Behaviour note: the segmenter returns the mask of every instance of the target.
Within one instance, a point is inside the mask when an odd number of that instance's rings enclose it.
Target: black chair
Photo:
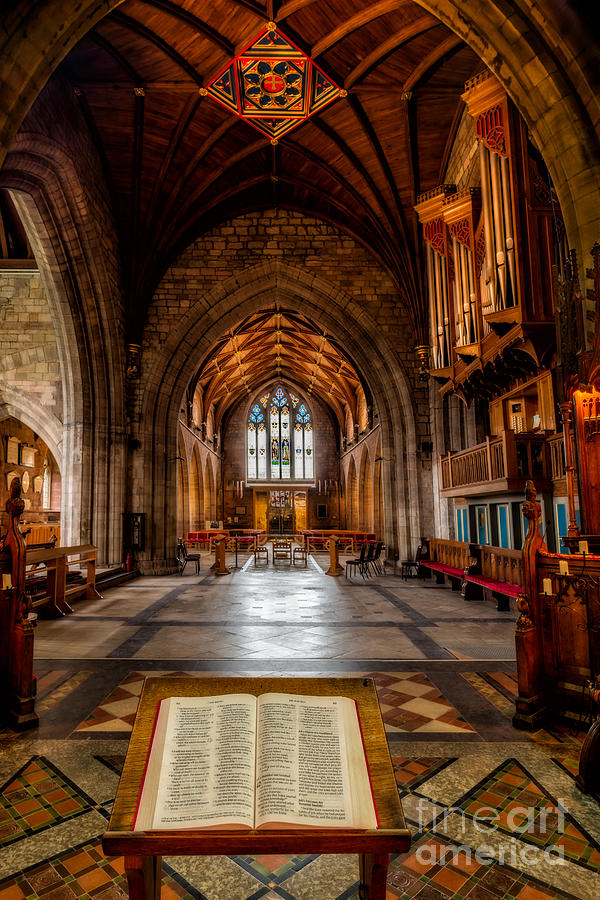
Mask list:
[[[419,575],[421,560],[427,557],[427,548],[422,542],[417,549],[415,559],[402,561],[401,566],[401,576],[403,580],[408,580],[408,576],[412,576],[413,572],[415,576]]]
[[[370,560],[370,564],[372,567],[376,575],[384,575],[385,573],[382,565],[380,560],[383,547],[383,541],[379,541],[375,546],[374,554],[372,560]]]
[[[179,575],[183,575],[185,568],[189,562],[195,562],[195,573],[200,575],[200,561],[201,557],[199,553],[189,553],[186,546],[185,541],[181,540],[177,544],[177,556],[179,567]]]
[[[367,548],[367,552],[364,558],[362,568],[359,567],[359,570],[364,577],[370,577],[370,568],[374,561],[376,549],[376,545],[373,541],[366,544]]]
[[[357,567],[359,571],[363,575],[363,569],[365,562],[365,558],[367,551],[368,544],[364,543],[361,546],[360,553],[359,557],[351,560],[346,561],[345,566],[346,566],[345,577],[348,578],[348,569],[352,568],[356,570]]]

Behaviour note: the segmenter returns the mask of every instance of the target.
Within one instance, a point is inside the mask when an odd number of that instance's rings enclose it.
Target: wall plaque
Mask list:
[[[35,466],[35,457],[36,451],[35,447],[28,445],[23,444],[21,447],[21,465],[31,467]]]
[[[6,462],[8,463],[19,464],[19,440],[15,437],[7,437],[7,443]]]

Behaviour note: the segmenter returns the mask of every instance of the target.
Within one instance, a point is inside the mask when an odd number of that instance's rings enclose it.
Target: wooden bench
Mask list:
[[[465,570],[465,583],[463,587],[463,595],[466,600],[477,600],[484,599],[488,593],[496,600],[498,611],[510,611],[510,597],[515,599],[523,592],[522,551],[500,548],[488,545],[481,545],[473,549],[476,553],[476,562]]]
[[[460,590],[464,599],[469,601],[482,600],[489,596],[496,601],[498,611],[508,611],[510,607],[510,597],[517,598],[522,592],[522,552],[488,545],[480,545],[437,539],[433,539],[428,542],[429,558],[420,560],[420,566],[435,572],[437,583],[444,584],[448,578],[453,590]]]
[[[73,613],[70,601],[84,593],[87,600],[102,599],[95,586],[96,568],[96,547],[92,545],[76,546],[50,549],[26,550],[26,575],[25,588],[32,596],[32,608],[38,611],[40,617],[53,618]],[[69,571],[69,560],[73,563],[86,566],[86,576],[84,580],[80,572]],[[45,568],[45,572],[38,568],[41,563]]]
[[[427,542],[428,552],[428,558],[422,558],[419,563],[424,569],[428,569],[434,572],[437,584],[445,584],[447,579],[454,591],[461,591],[464,578],[465,569],[475,562],[470,545],[466,543],[440,539],[431,539]]]

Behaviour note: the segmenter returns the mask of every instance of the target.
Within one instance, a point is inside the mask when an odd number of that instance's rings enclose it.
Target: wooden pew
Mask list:
[[[26,566],[45,565],[45,570],[33,569],[26,572],[26,587],[34,596],[32,608],[38,610],[41,617],[50,618],[71,614],[73,610],[69,601],[83,594],[87,600],[102,599],[95,586],[96,568],[96,548],[92,544],[50,549],[28,550],[26,554]],[[69,573],[69,561],[86,566],[86,578],[74,580],[69,577],[75,573]]]
[[[523,587],[522,558],[522,551],[506,549],[485,545],[481,545],[474,548],[476,552],[476,563],[465,570],[465,576],[463,588],[463,595],[466,600],[477,600],[490,595],[496,600],[498,611],[510,611],[510,597],[516,599],[522,593]]]
[[[437,584],[443,584],[449,582],[453,590],[457,591],[462,589],[465,576],[465,570],[476,563],[470,544],[442,539],[435,538],[428,541],[428,558],[420,561],[421,566],[434,572]]]

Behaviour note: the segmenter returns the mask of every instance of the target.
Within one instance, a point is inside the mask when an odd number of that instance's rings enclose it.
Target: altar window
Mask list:
[[[312,415],[307,403],[294,393],[279,385],[274,390],[262,393],[250,406],[247,422],[247,480],[273,481],[294,480],[306,480],[314,478],[314,437]]]

